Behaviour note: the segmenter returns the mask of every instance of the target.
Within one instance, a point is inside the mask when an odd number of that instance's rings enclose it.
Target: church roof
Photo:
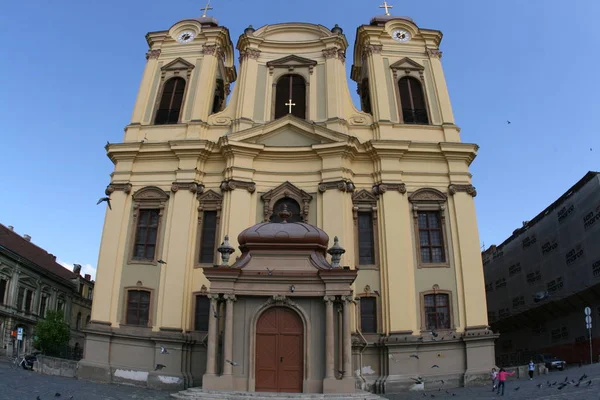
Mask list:
[[[410,21],[414,24],[415,24],[414,20],[412,18],[405,16],[382,15],[381,15],[376,15],[378,16],[373,17],[370,22],[370,25],[385,25],[388,21],[397,19]]]
[[[329,242],[329,237],[324,231],[317,227],[306,223],[298,222],[290,223],[285,221],[280,223],[270,222],[263,222],[246,229],[239,234],[238,238],[238,242],[242,250],[255,248],[265,244],[274,247],[313,247],[320,250],[324,253]]]
[[[0,250],[7,250],[17,256],[24,259],[53,274],[65,279],[70,280],[79,276],[56,262],[56,257],[33,243],[30,240],[20,236],[10,228],[0,224]]]

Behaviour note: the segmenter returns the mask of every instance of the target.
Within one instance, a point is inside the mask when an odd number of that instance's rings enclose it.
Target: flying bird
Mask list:
[[[238,366],[238,363],[233,361],[228,360],[226,359],[225,361],[233,366]]]
[[[380,295],[379,291],[375,290],[373,291],[375,295],[379,296]]]
[[[38,396],[37,395],[36,400],[41,400],[40,396]]]
[[[56,392],[55,395],[55,397],[60,397],[61,395],[61,393]]]
[[[439,366],[438,365],[434,365],[430,368],[439,368]]]
[[[166,265],[167,264],[164,260],[160,259],[156,261],[158,262],[157,263]]]
[[[109,209],[113,210],[112,209],[110,201],[110,198],[108,197],[103,197],[98,200],[97,205],[98,205],[103,202],[107,202]]]
[[[408,357],[411,358],[419,359],[419,356],[415,354],[413,354]]]
[[[212,307],[213,311],[213,316],[218,319],[219,317],[220,319],[220,317],[217,311],[214,306]]]
[[[507,124],[511,124],[511,121],[507,120]]]
[[[269,276],[272,276],[274,269],[272,269],[266,268],[267,271]]]
[[[587,378],[587,376],[588,375],[584,374],[579,378],[579,381],[581,381]]]
[[[542,384],[535,385],[537,386],[537,387],[541,389],[542,388]]]
[[[161,354],[170,354],[165,347],[161,346],[160,345],[161,350]]]
[[[160,370],[161,370],[167,366],[161,364],[157,364],[155,368],[155,371]]]
[[[586,386],[590,386],[592,383],[592,382],[590,379],[586,384]]]
[[[515,391],[517,391],[521,388],[519,387],[514,388]]]
[[[434,330],[431,330],[431,335],[434,337],[438,337],[438,333]]]
[[[564,383],[568,382],[568,376],[567,376],[564,381]]]

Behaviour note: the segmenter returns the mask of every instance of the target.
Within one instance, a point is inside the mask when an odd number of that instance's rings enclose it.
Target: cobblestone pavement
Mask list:
[[[69,378],[43,375],[20,368],[12,369],[4,358],[0,363],[0,400],[35,400],[38,395],[41,400],[56,399],[68,400],[72,395],[74,400],[127,400],[132,399],[163,400],[172,399],[167,392],[121,385],[103,384]],[[55,393],[60,393],[61,397],[55,397]]]
[[[547,375],[535,376],[531,382],[528,377],[519,379],[512,377],[508,377],[504,396],[497,395],[491,389],[491,385],[483,387],[448,389],[449,394],[444,390],[427,391],[419,393],[413,392],[409,393],[381,395],[391,400],[423,400],[427,398],[444,399],[450,398],[454,399],[481,400],[492,399],[539,400],[567,399],[574,400],[600,400],[600,364],[580,367],[574,366],[563,371],[552,371]],[[577,388],[571,384],[560,390],[556,388],[568,377],[569,382],[573,379],[577,382],[584,373],[589,376]],[[551,383],[558,382],[555,386],[548,387],[547,381]],[[593,381],[590,386],[585,386],[589,380]],[[542,388],[537,388],[538,384],[543,384]]]

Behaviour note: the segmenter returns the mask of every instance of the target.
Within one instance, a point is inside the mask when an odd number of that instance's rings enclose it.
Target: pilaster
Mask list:
[[[146,55],[147,62],[144,71],[132,115],[131,120],[131,124],[140,125],[143,120],[143,114],[148,102],[152,102],[154,100],[149,98],[153,80],[157,73],[158,69],[158,58],[162,52],[159,48],[154,50],[150,50]]]
[[[219,66],[219,59],[223,54],[218,45],[211,45],[205,44],[202,51],[203,55],[199,73],[196,82],[196,87],[188,89],[194,91],[194,106],[191,113],[191,121],[197,122],[202,121],[206,122],[212,110],[213,94],[215,89],[217,73]]]
[[[391,121],[390,107],[388,103],[389,96],[387,92],[392,89],[387,87],[386,74],[391,72],[385,69],[382,54],[382,44],[369,44],[364,47],[363,54],[369,70],[369,85],[371,100],[371,104],[373,115],[375,121]]]
[[[454,124],[454,118],[444,73],[441,62],[441,53],[438,49],[437,51],[429,50],[432,72],[432,76],[435,87],[435,91],[438,97],[440,108],[441,116],[443,124]]]
[[[239,131],[253,126],[251,124],[254,115],[254,104],[257,87],[258,65],[258,59],[260,55],[260,50],[253,48],[246,48],[240,51],[240,74],[236,89],[239,94],[237,101],[237,108],[235,111],[235,117],[241,121],[245,121],[238,126]]]

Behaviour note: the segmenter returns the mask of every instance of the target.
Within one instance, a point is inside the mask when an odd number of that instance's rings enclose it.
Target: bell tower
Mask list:
[[[460,141],[459,130],[455,124],[441,62],[442,53],[439,48],[442,38],[441,31],[419,28],[411,18],[391,16],[387,2],[383,7],[387,14],[373,17],[369,25],[361,25],[357,30],[351,78],[357,83],[362,111],[372,114],[374,121],[381,126],[380,132],[381,138],[444,142]],[[398,137],[400,131],[402,136]]]
[[[185,130],[185,138],[192,138],[199,135],[200,125],[205,125],[210,115],[220,112],[225,108],[225,102],[231,84],[235,81],[237,76],[234,64],[234,48],[227,28],[220,26],[215,18],[206,15],[206,10],[202,17],[179,21],[166,31],[150,32],[145,36],[150,50],[146,53],[147,61],[135,104],[130,124],[126,128],[125,142],[146,140],[159,141],[172,139],[173,130]],[[146,128],[151,126],[164,126],[164,129]]]

